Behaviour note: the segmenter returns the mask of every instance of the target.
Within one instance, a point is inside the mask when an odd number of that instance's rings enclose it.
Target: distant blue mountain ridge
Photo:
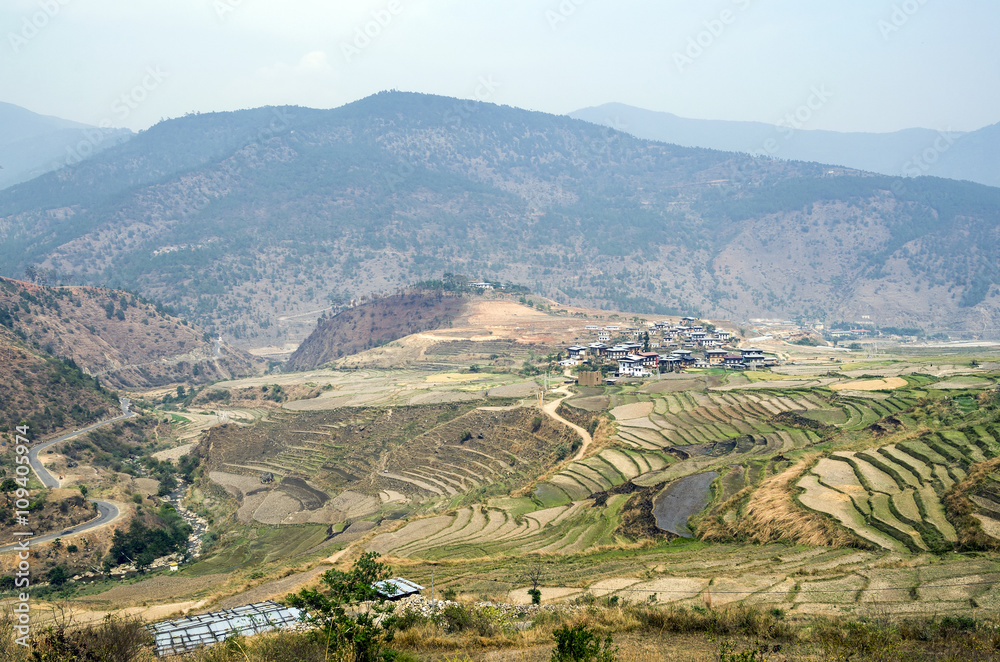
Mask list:
[[[0,189],[6,188],[68,165],[73,165],[94,154],[131,138],[134,134],[126,129],[101,128],[50,116],[41,115],[12,104],[0,102],[0,182]]]
[[[586,108],[570,113],[570,117],[606,126],[646,139],[685,146],[772,156],[776,158],[843,166],[887,175],[911,177],[927,175],[974,182],[1000,188],[1000,123],[970,132],[954,132],[917,128],[888,133],[854,133],[803,129],[794,116],[783,122],[781,126],[755,122],[687,119],[670,113],[646,110],[618,103]]]

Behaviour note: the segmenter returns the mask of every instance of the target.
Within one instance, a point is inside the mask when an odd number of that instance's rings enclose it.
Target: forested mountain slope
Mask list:
[[[0,192],[0,264],[13,275],[34,264],[54,278],[134,288],[243,343],[282,340],[285,319],[318,314],[333,302],[372,292],[383,292],[449,271],[485,279],[523,283],[558,300],[655,313],[682,311],[733,319],[773,315],[844,319],[877,312],[880,324],[994,334],[1000,295],[996,255],[1000,253],[1000,189],[941,179],[896,179],[837,168],[650,142],[573,119],[494,105],[391,91],[335,109],[271,108],[185,117],[160,123],[128,142],[79,165]]]

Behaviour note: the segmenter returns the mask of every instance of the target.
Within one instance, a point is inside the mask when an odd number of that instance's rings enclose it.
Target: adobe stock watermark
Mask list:
[[[29,15],[23,16],[19,30],[8,32],[8,40],[14,54],[18,54],[29,42],[40,34],[61,12],[63,7],[67,5],[72,0],[36,0],[39,9]]]
[[[198,192],[199,197],[192,204],[193,209],[197,212],[203,211],[216,199],[220,198],[225,190],[230,187],[232,180],[232,173],[224,173],[216,170],[209,173],[201,183],[201,188]],[[254,145],[261,145],[268,140],[289,130],[292,125],[292,117],[288,112],[288,108],[271,108],[272,117],[267,126],[261,127],[251,139],[244,142],[236,152],[240,152]]]
[[[13,610],[15,642],[18,646],[28,647],[31,625],[30,589],[31,583],[30,541],[35,532],[30,530],[29,513],[31,495],[28,489],[28,483],[30,471],[30,459],[29,452],[31,443],[28,426],[17,426],[15,437],[15,483],[16,483],[13,519],[18,530],[12,532],[13,537],[17,539],[13,551],[17,558],[14,585],[18,592],[14,602]]]
[[[117,97],[110,105],[110,116],[103,118],[95,127],[84,130],[84,138],[75,145],[67,147],[67,155],[61,166],[76,165],[96,152],[101,143],[114,133],[115,121],[121,124],[150,97],[153,92],[170,76],[158,66],[147,66],[141,79],[134,86]]]
[[[348,64],[366,49],[391,25],[395,18],[402,13],[403,7],[400,0],[389,0],[385,7],[371,12],[371,18],[362,25],[355,28],[353,40],[341,43],[341,50]]]
[[[553,9],[551,8],[545,11],[545,17],[549,25],[551,30],[555,31],[560,25],[565,23],[577,12],[578,8],[587,2],[587,0],[561,0],[557,6]]]
[[[220,21],[225,21],[228,17],[231,14],[244,4],[245,0],[212,0],[214,10]]]
[[[885,41],[889,40],[892,34],[898,32],[910,22],[911,18],[917,14],[929,0],[904,0],[902,3],[894,4],[891,13],[887,19],[880,19],[877,25]]]
[[[900,170],[901,176],[894,179],[889,187],[895,197],[904,197],[910,193],[906,183],[907,179],[926,175],[939,160],[944,153],[951,149],[960,138],[961,134],[952,132],[950,128],[939,132],[938,135],[932,143],[902,164]]]
[[[473,91],[473,98],[465,100],[456,100],[454,104],[442,113],[442,122],[447,128],[457,129],[478,110],[480,103],[489,101],[495,94],[501,83],[495,80],[492,75],[478,77],[477,83]],[[418,166],[414,161],[404,160],[395,167],[383,174],[386,186],[391,193],[395,193],[401,184],[414,174]]]
[[[807,125],[834,95],[825,83],[812,86],[804,102],[793,110],[787,113],[776,122],[774,128],[775,136],[764,139],[760,148],[748,151],[753,158],[771,159],[780,158],[779,153],[786,142],[791,140],[797,131],[805,129]],[[744,169],[732,162],[729,167],[728,177],[720,188],[729,191],[736,191],[753,183],[754,179],[753,171]]]
[[[721,10],[717,17],[703,21],[704,29],[688,39],[686,47],[681,51],[675,51],[673,55],[674,62],[678,72],[682,73],[714,45],[723,36],[730,26],[734,25],[738,20],[740,13],[748,10],[752,4],[752,0],[732,0],[732,3],[739,11],[728,8]]]
[[[813,118],[816,112],[822,109],[829,100],[833,97],[833,93],[827,87],[825,83],[812,87],[806,101],[791,112],[785,114],[776,124],[778,133],[787,141],[791,139],[797,130],[803,129]],[[781,145],[774,139],[766,139],[763,145],[763,151],[769,155],[774,156],[780,149]]]

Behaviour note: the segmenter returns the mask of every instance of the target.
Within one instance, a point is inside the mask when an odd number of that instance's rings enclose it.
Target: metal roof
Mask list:
[[[255,634],[292,625],[303,620],[304,614],[299,609],[269,601],[261,603],[246,605],[232,609],[196,615],[173,621],[163,621],[147,626],[154,638],[157,656],[174,655],[194,650],[202,646],[210,646],[238,634]]]
[[[424,587],[403,578],[398,577],[374,583],[372,586],[378,593],[388,599],[394,599],[418,593],[425,588]]]

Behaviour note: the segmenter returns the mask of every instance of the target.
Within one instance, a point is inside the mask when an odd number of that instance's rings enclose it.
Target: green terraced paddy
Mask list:
[[[840,452],[820,461],[797,485],[804,490],[799,501],[807,507],[828,514],[862,537],[887,549],[899,549],[900,544],[910,551],[940,550],[957,540],[956,531],[946,517],[942,499],[946,491],[966,476],[969,466],[997,456],[996,447],[982,441],[981,429],[971,428],[925,435],[919,439],[860,452]],[[846,467],[850,467],[850,475],[844,473]]]
[[[615,532],[619,524],[621,510],[629,495],[611,496],[602,507],[594,507],[592,501],[581,501],[516,516],[502,509],[472,507],[460,509],[453,515],[431,521],[419,520],[403,527],[401,531],[376,537],[369,546],[385,553],[417,559],[437,560],[507,556],[534,553],[557,554],[574,554],[621,542]]]

